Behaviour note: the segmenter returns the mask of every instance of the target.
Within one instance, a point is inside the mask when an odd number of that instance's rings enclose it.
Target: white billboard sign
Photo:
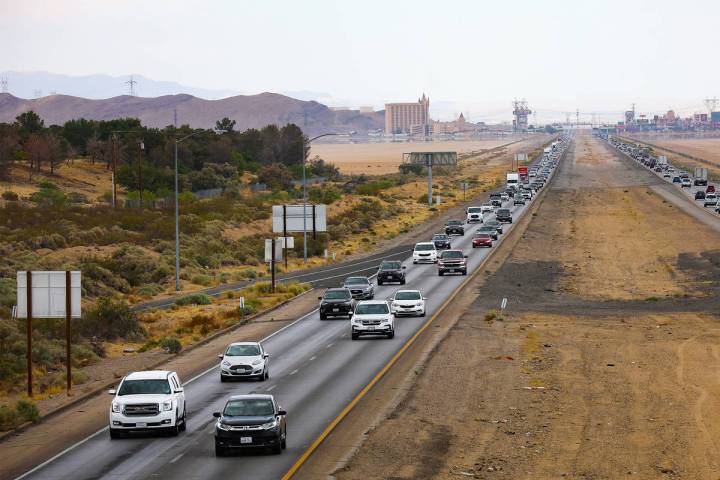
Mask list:
[[[32,271],[32,318],[66,318],[66,271]],[[17,271],[17,301],[16,318],[27,318],[27,271]],[[81,271],[71,271],[71,315],[75,318],[81,318]]]
[[[273,241],[272,239],[265,239],[265,253],[264,257],[266,262],[268,263],[272,261],[271,253]],[[279,239],[275,239],[275,261],[277,262],[282,261],[283,256],[282,253],[282,241]]]
[[[274,205],[272,208],[272,221],[273,233],[282,233],[286,232],[290,233],[303,232],[304,223],[308,232],[327,232],[326,205],[313,205],[309,204],[305,206],[305,216],[303,215],[304,205]],[[305,218],[305,223],[302,219]]]
[[[528,159],[527,154],[523,153],[519,153],[514,155],[514,158],[516,162],[523,161],[527,161]]]

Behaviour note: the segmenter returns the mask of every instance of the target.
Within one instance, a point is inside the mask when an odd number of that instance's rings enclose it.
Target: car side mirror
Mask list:
[[[464,258],[468,258],[468,255],[464,255]]]
[[[354,314],[354,312],[349,312],[349,317],[352,317]]]
[[[263,356],[263,358],[267,358],[271,356],[270,355],[269,353],[264,353]]]
[[[184,391],[183,387],[178,389],[173,392],[177,394],[179,393],[183,393]]]
[[[402,267],[402,269],[406,269],[407,268],[404,264]]]
[[[109,389],[107,393],[114,396],[115,394],[116,396],[117,391],[114,389]]]
[[[322,300],[324,298],[322,296],[318,296],[318,300]]]
[[[277,415],[283,416],[287,415],[287,412],[286,411],[281,409],[282,410],[278,410]]]
[[[220,418],[222,416],[221,412],[213,412],[213,417],[218,418]]]
[[[222,359],[224,358],[224,354],[218,354],[218,358]]]

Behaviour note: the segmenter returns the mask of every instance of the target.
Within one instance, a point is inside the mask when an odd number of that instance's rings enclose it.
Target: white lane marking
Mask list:
[[[333,343],[331,343],[327,345],[326,348],[327,349],[331,348],[333,345]]]
[[[345,268],[352,267],[368,263],[380,261],[389,258],[402,254],[402,250],[393,254],[391,254],[354,263],[352,263],[349,265],[341,265],[337,267],[322,270],[323,272],[327,272]],[[301,274],[289,277],[284,277],[279,279],[280,281],[284,281],[292,279],[299,278],[307,276],[315,275],[320,272],[309,273]],[[325,277],[312,281],[320,281],[324,280],[328,278],[336,278],[334,277]],[[363,269],[366,270],[372,267],[370,267]]]
[[[310,361],[312,361],[316,359],[316,356],[312,356],[309,360]]]
[[[277,384],[273,385],[269,387],[268,387],[266,391],[271,391],[277,387]]]
[[[293,375],[297,373],[298,371],[298,369],[297,369],[293,370],[293,371],[289,373],[289,375]]]
[[[173,458],[169,463],[172,464],[179,460],[184,454],[185,453],[180,453],[180,454]]]

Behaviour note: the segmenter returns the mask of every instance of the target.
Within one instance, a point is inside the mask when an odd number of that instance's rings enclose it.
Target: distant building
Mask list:
[[[373,113],[374,111],[374,107],[372,106],[360,106],[359,108],[359,112],[362,113]]]
[[[425,135],[432,135],[431,122],[429,116],[429,100],[424,93],[417,103],[390,103],[385,105],[385,133],[389,135],[396,134]]]
[[[447,122],[436,121],[432,123],[432,129],[434,134],[454,134],[476,129],[476,126],[467,122],[462,112],[456,120]]]

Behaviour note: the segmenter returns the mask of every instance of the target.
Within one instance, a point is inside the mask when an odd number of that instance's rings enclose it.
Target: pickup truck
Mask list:
[[[456,234],[460,235],[464,235],[465,231],[464,224],[461,220],[449,220],[445,227],[445,233],[448,235]]]

